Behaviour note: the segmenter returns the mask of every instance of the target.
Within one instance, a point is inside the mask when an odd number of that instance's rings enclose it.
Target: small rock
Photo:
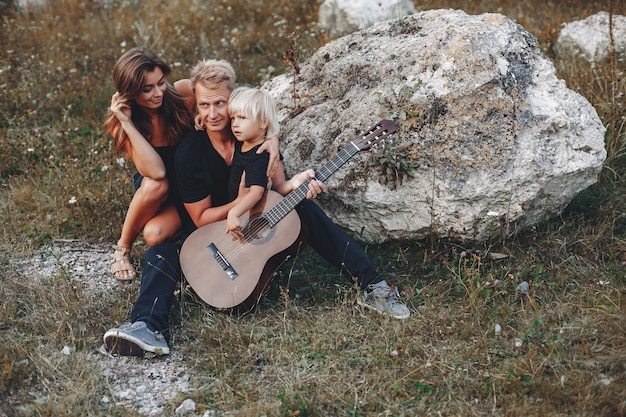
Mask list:
[[[122,390],[120,391],[114,393],[114,394],[117,398],[122,399],[128,399],[132,397],[132,392],[129,390]]]
[[[600,374],[599,377],[599,381],[602,385],[607,386],[611,384],[612,380],[612,379],[603,374]]]
[[[186,399],[177,408],[175,411],[176,414],[184,415],[195,411],[196,405],[194,401],[190,399]]]
[[[524,294],[528,293],[530,287],[528,282],[524,281],[523,281],[516,287],[516,291],[520,292],[520,293]]]

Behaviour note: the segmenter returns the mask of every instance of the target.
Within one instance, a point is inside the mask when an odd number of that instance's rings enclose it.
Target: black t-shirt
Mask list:
[[[253,184],[265,188],[267,185],[267,178],[266,173],[269,160],[269,155],[266,151],[257,155],[256,153],[261,144],[255,146],[248,151],[244,152],[241,151],[243,143],[238,141],[235,144],[235,151],[234,158],[230,173],[229,186],[229,197],[231,201],[237,197],[239,186],[243,172],[245,172],[245,186],[250,188]]]
[[[231,168],[213,147],[205,131],[191,131],[182,139],[177,148],[175,158],[175,171],[179,192],[183,203],[195,203],[211,195],[212,205],[217,207],[226,204],[231,201],[228,196],[228,182]],[[188,233],[196,229],[192,221],[182,225]]]

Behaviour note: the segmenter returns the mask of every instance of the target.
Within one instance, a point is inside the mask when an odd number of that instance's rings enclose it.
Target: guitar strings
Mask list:
[[[243,251],[245,246],[261,237],[264,230],[275,227],[297,204],[305,198],[308,191],[308,183],[312,180],[308,180],[279,201],[276,205],[266,212],[261,213],[257,218],[249,217],[248,224],[241,229],[240,233],[230,233],[232,236],[231,244],[226,247],[221,253],[227,258],[237,257]]]

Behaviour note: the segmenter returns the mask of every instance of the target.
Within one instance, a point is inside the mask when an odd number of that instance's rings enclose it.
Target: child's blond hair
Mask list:
[[[228,103],[228,111],[230,115],[238,114],[246,117],[263,124],[267,123],[266,138],[278,136],[280,129],[278,119],[278,113],[274,99],[268,92],[259,88],[243,87],[237,87],[231,94]]]

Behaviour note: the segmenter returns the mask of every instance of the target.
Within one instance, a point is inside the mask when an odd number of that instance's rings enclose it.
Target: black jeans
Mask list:
[[[131,322],[140,321],[146,322],[149,327],[162,333],[168,338],[169,322],[169,314],[174,298],[174,292],[182,277],[179,257],[179,253],[182,241],[174,243],[165,243],[149,248],[144,255],[140,291],[131,313]],[[370,284],[379,282],[383,279],[377,272],[372,262],[360,245],[340,228],[331,221],[321,208],[311,201],[305,199],[296,209],[302,222],[308,227],[308,244],[323,258],[332,265],[336,267],[351,281],[353,277],[357,280],[358,285],[364,289]]]
[[[296,207],[301,220],[308,227],[308,244],[323,258],[332,265],[340,269],[343,274],[349,279],[355,278],[360,288],[364,289],[370,284],[384,280],[377,272],[371,260],[367,255],[362,247],[342,229],[332,222],[322,209],[310,200],[305,200]]]
[[[143,321],[153,330],[157,330],[169,339],[169,314],[174,298],[174,292],[182,276],[179,257],[179,253],[182,241],[174,243],[163,243],[149,248],[143,257],[142,272],[139,295],[133,307],[130,318],[130,322]]]

